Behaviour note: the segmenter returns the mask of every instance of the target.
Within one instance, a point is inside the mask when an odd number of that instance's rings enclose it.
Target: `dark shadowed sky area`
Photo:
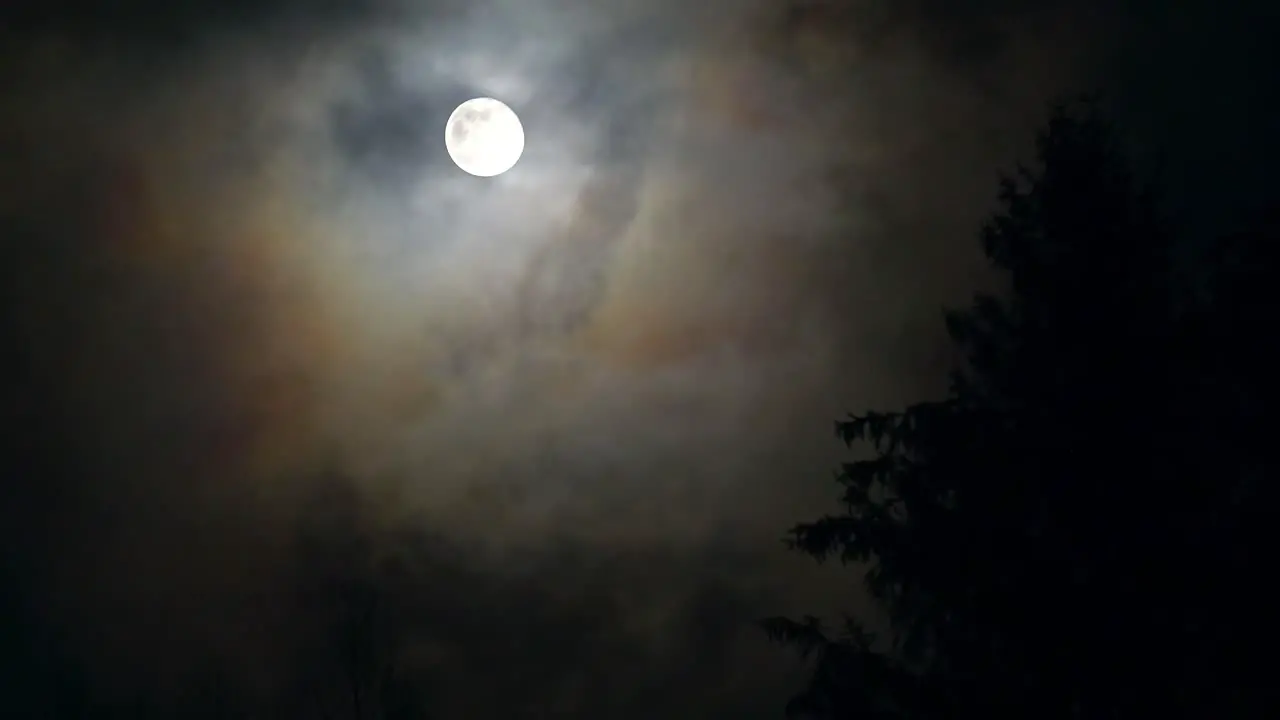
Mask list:
[[[428,0],[32,2],[0,9],[0,177],[9,441],[2,516],[14,592],[105,693],[167,692],[216,664],[265,697],[294,682],[317,632],[304,589],[325,573],[385,573],[406,651],[429,680],[438,717],[775,717],[803,674],[749,624],[764,615],[859,606],[851,578],[786,554],[777,540],[789,524],[825,511],[834,495],[828,474],[841,455],[830,422],[848,410],[894,405],[939,391],[946,358],[939,312],[986,281],[974,231],[994,200],[996,172],[1023,156],[1051,100],[1102,89],[1146,158],[1161,148],[1175,216],[1188,228],[1246,221],[1262,208],[1275,146],[1275,51],[1263,43],[1278,11],[1225,3],[884,0]],[[523,118],[527,151],[514,170],[490,180],[462,174],[444,153],[443,124],[458,102],[482,94],[505,100]],[[1226,175],[1257,193],[1218,194]]]

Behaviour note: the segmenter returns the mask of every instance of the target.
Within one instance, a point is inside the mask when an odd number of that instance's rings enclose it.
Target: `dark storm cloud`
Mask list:
[[[553,330],[560,333],[572,332],[585,322],[605,290],[606,275],[624,232],[637,215],[645,158],[666,103],[655,91],[643,92],[644,84],[633,82],[647,53],[652,57],[654,48],[636,47],[636,38],[614,38],[607,53],[590,47],[566,64],[577,70],[569,74],[567,111],[596,118],[597,134],[592,144],[594,176],[580,194],[575,208],[578,218],[565,234],[543,247],[534,258],[519,295],[524,311],[523,332]],[[604,56],[604,62],[591,62],[593,58]],[[627,90],[637,86],[642,88],[641,93]]]
[[[334,22],[352,22],[367,18],[376,7],[390,5],[372,0],[227,0],[220,2],[205,0],[120,0],[116,2],[100,2],[96,0],[17,0],[6,4],[3,13],[6,31],[17,35],[47,32],[73,35],[85,41],[143,43],[153,49],[168,52],[180,52],[184,43],[216,30],[239,29],[266,21],[275,21],[285,17],[319,19]]]
[[[423,131],[424,118],[448,117],[452,109],[475,94],[474,90],[461,84],[434,83],[426,88],[409,87],[395,75],[384,52],[376,48],[368,51],[357,70],[360,85],[357,97],[339,100],[332,111],[332,125],[335,144],[347,163],[357,172],[369,173],[385,193],[404,187],[405,180],[422,172],[423,167],[446,169],[451,162],[439,137]]]

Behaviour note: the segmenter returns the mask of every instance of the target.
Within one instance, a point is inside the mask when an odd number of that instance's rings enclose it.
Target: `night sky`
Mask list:
[[[1204,0],[1158,3],[906,0],[438,0],[291,2],[45,2],[31,0],[0,9],[0,200],[8,444],[1,514],[10,580],[31,616],[85,667],[102,696],[175,692],[204,667],[220,666],[265,697],[278,690],[317,632],[299,597],[309,578],[395,557],[403,567],[395,601],[421,615],[405,633],[440,717],[776,717],[804,671],[750,624],[761,616],[860,607],[853,573],[815,567],[777,542],[790,524],[834,508],[830,472],[842,454],[829,428],[845,411],[898,405],[940,392],[947,356],[940,311],[989,281],[975,232],[994,202],[997,172],[1024,156],[1052,101],[1101,90],[1145,164],[1162,167],[1173,217],[1187,231],[1246,224],[1274,188],[1276,51],[1264,45],[1280,10]],[[462,174],[443,151],[443,123],[458,102],[481,94],[500,98],[522,116],[527,150],[514,170],[490,180]],[[349,538],[358,551],[305,552],[300,537]]]

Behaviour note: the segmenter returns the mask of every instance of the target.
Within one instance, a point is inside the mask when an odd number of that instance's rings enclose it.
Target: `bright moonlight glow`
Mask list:
[[[522,124],[514,111],[501,101],[491,98],[474,98],[463,103],[455,109],[449,118],[445,130],[445,143],[449,155],[462,170],[475,176],[492,177],[508,171],[516,164],[523,152],[525,139]]]

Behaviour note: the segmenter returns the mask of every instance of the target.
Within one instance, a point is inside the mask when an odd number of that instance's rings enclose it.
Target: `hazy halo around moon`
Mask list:
[[[510,170],[521,157],[525,141],[523,127],[516,113],[504,103],[493,98],[481,97],[468,100],[457,107],[446,122],[445,141],[447,151],[459,168],[472,175],[483,177],[492,177]]]

